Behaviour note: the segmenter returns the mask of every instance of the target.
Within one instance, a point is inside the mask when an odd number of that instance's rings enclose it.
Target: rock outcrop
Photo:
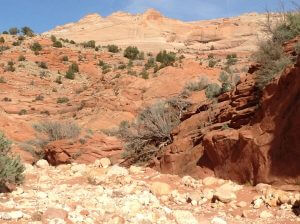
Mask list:
[[[203,176],[207,170],[212,170],[216,176],[244,183],[249,182],[256,184],[262,182],[277,184],[289,183],[294,185],[300,182],[300,150],[300,122],[299,118],[300,110],[300,59],[299,54],[293,66],[288,67],[283,73],[265,88],[263,92],[255,87],[254,74],[248,74],[244,80],[230,93],[226,93],[218,97],[218,103],[202,103],[194,107],[192,111],[185,116],[184,120],[173,132],[174,142],[166,148],[166,153],[161,159],[158,166],[164,172],[181,174],[190,173],[197,176]],[[285,46],[286,49],[293,49],[293,45],[299,38]],[[252,72],[260,68],[251,68]]]

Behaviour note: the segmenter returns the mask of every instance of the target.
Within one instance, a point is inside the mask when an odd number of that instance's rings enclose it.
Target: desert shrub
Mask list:
[[[139,52],[138,56],[138,60],[144,60],[145,59],[144,52]]]
[[[62,61],[66,61],[64,62],[68,61],[69,61],[69,60],[68,56],[63,56],[62,59]]]
[[[0,83],[6,83],[6,81],[4,77],[2,76],[0,76]]]
[[[138,75],[144,79],[149,79],[149,73],[145,70],[144,70]]]
[[[295,50],[296,54],[299,55],[300,55],[300,42],[299,42],[297,43],[296,44],[294,48],[295,48]]]
[[[145,65],[145,69],[147,70],[155,66],[155,59],[152,57],[148,59],[146,64]]]
[[[24,26],[26,27],[22,27],[21,32],[24,33],[22,34],[26,36],[33,37],[34,36],[34,32],[30,27]]]
[[[98,65],[101,67],[105,65],[105,62],[101,60],[99,60]]]
[[[19,36],[18,37],[19,42],[20,41],[24,41],[25,39],[25,37],[21,35]]]
[[[73,80],[75,79],[75,75],[74,71],[69,69],[66,73],[65,76],[65,78]]]
[[[0,53],[9,49],[11,49],[7,46],[0,46]]]
[[[118,67],[118,69],[124,70],[126,67],[126,65],[124,64],[120,64]]]
[[[40,62],[39,61],[38,66],[43,69],[48,69],[47,63],[45,62]]]
[[[25,109],[21,109],[18,114],[19,115],[26,115],[27,114],[27,110]]]
[[[19,41],[15,41],[11,44],[14,46],[20,46],[21,44],[21,42]]]
[[[108,73],[112,70],[109,68],[105,68],[107,69],[103,69],[102,72],[104,74]]]
[[[210,53],[208,56],[208,59],[213,59],[214,58],[214,54]]]
[[[44,100],[44,96],[40,94],[35,97],[35,101],[43,101]]]
[[[176,58],[176,54],[173,52],[168,52],[164,50],[164,51],[159,52],[156,57],[156,61],[161,63],[163,66],[164,67],[168,66],[173,65],[174,61],[175,63]]]
[[[221,88],[218,84],[214,83],[210,84],[208,84],[207,88],[205,90],[205,94],[208,99],[212,99],[216,97],[220,94],[221,94]]]
[[[217,61],[214,59],[210,59],[208,65],[211,69],[212,68],[216,66],[215,65],[217,64]]]
[[[33,125],[33,128],[38,132],[47,135],[49,141],[54,141],[58,140],[74,138],[78,137],[80,133],[80,129],[78,125],[76,123],[69,121],[44,121]]]
[[[12,61],[9,61],[7,64],[6,68],[5,66],[5,71],[7,71],[14,72],[15,70],[14,64],[16,64]]]
[[[70,40],[70,44],[75,44],[77,43],[73,40]]]
[[[119,51],[119,50],[118,46],[114,45],[108,45],[107,47],[109,52],[114,53],[118,53]]]
[[[240,76],[235,74],[229,73],[225,73],[227,72],[222,71],[219,76],[219,80],[222,84],[221,92],[223,93],[226,92],[231,91],[240,81]]]
[[[55,41],[52,46],[56,48],[62,48],[63,46],[61,42],[59,41]]]
[[[215,49],[214,45],[211,45],[210,50],[215,50]]]
[[[187,83],[184,88],[185,89],[191,91],[199,91],[203,90],[208,86],[209,82],[209,81],[206,77],[202,77],[200,78],[196,81]]]
[[[62,76],[58,76],[55,80],[56,83],[61,84],[62,84]],[[57,91],[56,90],[56,92],[57,92]]]
[[[73,71],[74,73],[78,73],[79,71],[79,67],[77,63],[75,62],[73,62],[69,67],[69,71]]]
[[[0,43],[5,43],[5,41],[4,37],[0,37]]]
[[[3,31],[2,34],[9,34],[8,31]]]
[[[50,38],[53,43],[55,43],[57,40],[56,36],[53,35],[52,34]]]
[[[173,141],[171,134],[172,129],[179,124],[182,113],[190,104],[182,99],[175,98],[165,101],[159,102],[153,105],[146,108],[142,111],[138,115],[136,120],[130,124],[128,122],[120,124],[119,130],[115,133],[125,141],[125,151],[123,156],[128,159],[130,159],[132,163],[147,163],[155,157],[160,155],[162,151],[162,147],[169,144]]]
[[[0,189],[1,189],[5,188],[7,184],[11,183],[16,184],[21,184],[24,179],[23,173],[25,169],[21,162],[19,158],[15,158],[10,155],[10,149],[11,143],[5,136],[1,131],[0,134]]]
[[[228,54],[226,58],[227,59],[226,64],[229,66],[236,64],[237,60],[237,56],[234,52],[234,54]]]
[[[60,97],[56,100],[58,101],[56,102],[60,104],[69,102],[69,98],[67,97]]]
[[[35,52],[41,51],[42,49],[42,45],[41,47],[40,43],[36,42],[34,42],[30,47],[31,50]]]
[[[262,66],[256,74],[256,84],[259,88],[263,88],[278,75],[291,63],[291,59],[284,53],[282,45],[285,41],[292,39],[300,34],[300,11],[298,10],[293,12],[284,13],[280,21],[277,21],[275,27],[273,23],[270,19],[270,15],[268,13],[267,21],[265,25],[266,31],[268,34],[272,34],[270,38],[259,43],[259,49],[254,55],[256,62]]]
[[[128,58],[129,59],[133,60],[137,59],[139,52],[138,48],[134,46],[130,46],[126,48],[124,52],[124,57]]]
[[[25,61],[26,59],[24,55],[21,55],[18,57],[18,61]]]
[[[14,27],[13,27],[9,29],[9,34],[14,35],[18,34],[20,31],[18,28]]]
[[[89,40],[91,41],[85,42],[82,44],[84,48],[95,48],[96,46],[96,42],[93,40]]]

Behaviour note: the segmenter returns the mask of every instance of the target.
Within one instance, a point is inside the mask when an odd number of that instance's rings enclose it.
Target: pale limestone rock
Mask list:
[[[224,203],[228,203],[236,199],[236,195],[231,191],[227,189],[219,188],[217,188],[215,194],[214,192],[214,197],[218,200]]]
[[[274,217],[272,216],[274,215],[270,212],[266,211],[262,211],[260,214],[260,218],[266,219]]]
[[[214,217],[211,222],[211,224],[227,224],[227,222],[223,219],[219,217]]]
[[[128,170],[122,167],[115,165],[111,167],[107,170],[107,176],[114,176],[112,175],[119,176],[125,176],[129,175],[129,174]]]
[[[196,218],[195,218],[191,212],[183,210],[176,210],[172,212],[174,213],[173,214],[177,223],[180,224],[197,224],[199,223]]]
[[[216,184],[218,181],[219,180],[214,177],[207,177],[203,179],[203,184],[206,186],[208,186]]]
[[[42,160],[44,159],[37,161],[36,164],[37,167],[40,168],[44,169],[49,167],[49,164],[47,160]]]
[[[171,194],[171,188],[169,184],[162,182],[155,182],[151,183],[150,189],[153,194],[157,196],[166,195]]]

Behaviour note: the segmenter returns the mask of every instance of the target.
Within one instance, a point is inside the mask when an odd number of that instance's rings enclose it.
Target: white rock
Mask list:
[[[221,188],[217,188],[215,193],[214,196],[216,199],[224,203],[228,203],[236,199],[236,195],[231,191],[226,189]]]
[[[207,177],[203,179],[203,184],[206,186],[208,186],[216,184],[218,181],[219,180],[214,177]]]
[[[36,195],[38,198],[44,199],[48,198],[48,194],[44,192],[37,192]]]
[[[72,164],[71,171],[74,173],[81,173],[81,174],[85,172],[86,172],[87,167],[86,164],[74,164],[73,166]]]
[[[173,214],[177,223],[180,224],[198,224],[198,223],[197,219],[193,216],[191,212],[183,210],[176,210],[172,212],[174,213]]]
[[[266,219],[269,218],[273,217],[273,214],[267,211],[262,211],[260,214],[260,218]]]
[[[239,201],[241,202],[237,203],[237,206],[242,208],[247,206],[247,203],[244,201]]]
[[[36,166],[39,168],[48,168],[49,166],[49,165],[48,161],[41,159],[43,160],[40,160],[36,162]]]
[[[212,200],[212,199],[214,195],[214,190],[213,189],[205,188],[203,191],[203,195],[206,199],[211,200]]]
[[[106,158],[102,158],[96,163],[98,163],[100,167],[104,168],[108,168],[111,164],[111,163],[110,159]]]
[[[253,201],[253,208],[257,209],[261,207],[264,202],[263,199],[259,198]]]
[[[211,222],[213,224],[227,224],[227,222],[221,218],[217,217],[214,217]]]
[[[132,165],[131,167],[130,165],[129,172],[131,174],[139,174],[143,172],[143,171],[142,167],[140,167]]]
[[[21,219],[24,215],[22,211],[13,211],[9,213],[11,214],[10,215],[12,219]]]
[[[112,175],[121,176],[125,176],[129,175],[129,174],[128,170],[122,167],[115,165],[109,168],[111,169],[108,169],[107,174],[107,176],[114,176]]]

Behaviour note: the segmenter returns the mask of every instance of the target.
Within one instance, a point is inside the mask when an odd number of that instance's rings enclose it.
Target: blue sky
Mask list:
[[[61,25],[69,22],[73,22],[78,20],[88,13],[98,13],[104,17],[116,11],[125,11],[133,13],[137,13],[142,12],[149,8],[154,8],[162,12],[165,16],[186,21],[190,21],[213,18],[234,16],[247,12],[264,12],[267,8],[271,10],[277,10],[280,8],[279,0],[0,0],[0,6],[1,10],[0,17],[0,31],[6,30],[11,27],[16,26],[16,27],[29,26],[36,32],[43,32],[53,28],[58,25]],[[284,0],[287,8],[291,7],[292,3],[288,0]],[[300,0],[292,0],[298,4],[300,4]]]

